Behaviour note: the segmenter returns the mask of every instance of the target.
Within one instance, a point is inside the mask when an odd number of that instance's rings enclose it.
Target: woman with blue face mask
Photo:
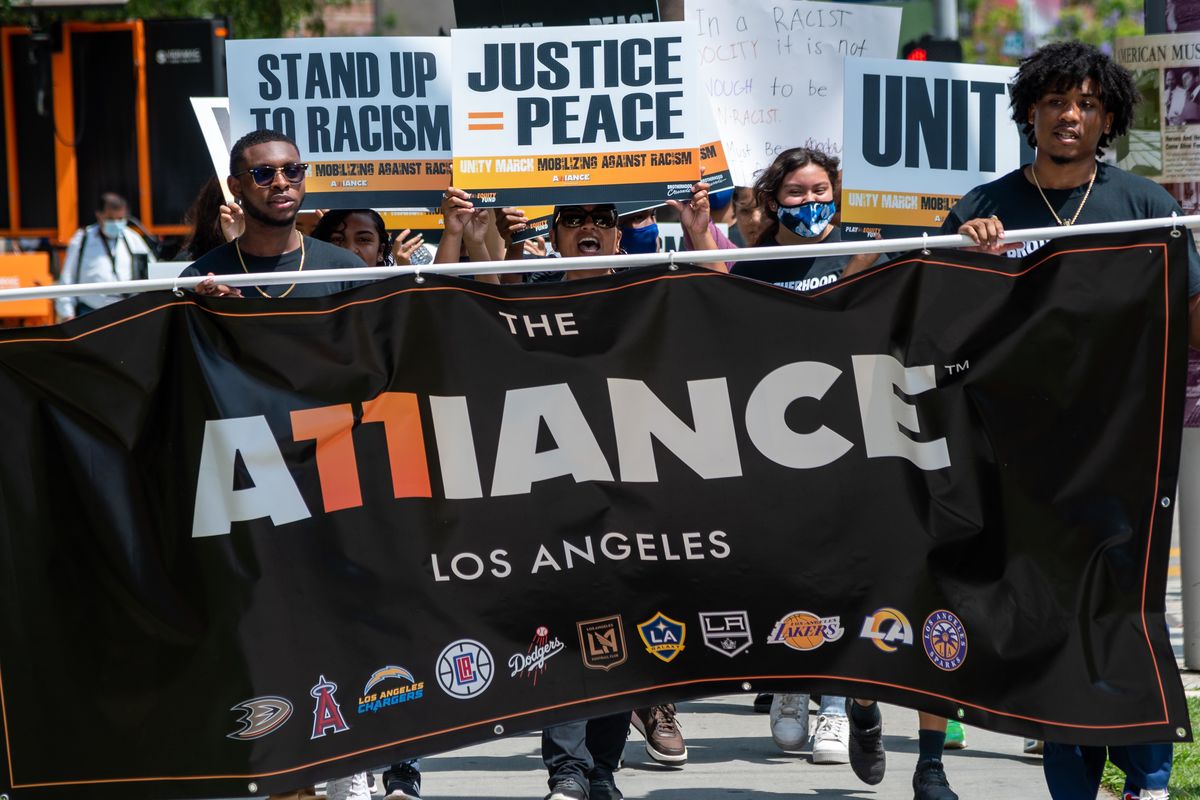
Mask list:
[[[780,153],[773,163],[761,173],[754,187],[754,194],[770,223],[757,246],[818,244],[841,241],[840,231],[833,221],[837,213],[835,201],[838,188],[839,160],[820,151],[807,148],[793,148]],[[810,291],[837,281],[852,256],[816,256],[767,261],[741,262],[733,267],[731,273],[800,291]]]

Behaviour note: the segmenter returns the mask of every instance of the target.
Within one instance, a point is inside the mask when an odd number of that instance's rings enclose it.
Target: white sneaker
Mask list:
[[[848,719],[844,716],[830,716],[820,715],[817,720],[817,725],[813,740],[812,756],[814,764],[843,764],[849,762],[848,743],[849,726]]]
[[[1128,792],[1123,796],[1132,800],[1168,800],[1169,794],[1167,789],[1141,789],[1138,795],[1134,795]]]
[[[769,712],[769,720],[772,737],[777,746],[786,753],[798,753],[808,742],[808,712],[809,696],[805,694],[775,694]]]
[[[1023,752],[1026,754],[1035,755],[1043,753],[1043,741],[1038,739],[1024,738],[1023,743]]]

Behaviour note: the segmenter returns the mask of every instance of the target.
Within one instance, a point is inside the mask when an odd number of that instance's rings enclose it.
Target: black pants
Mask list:
[[[586,790],[591,780],[613,780],[613,774],[618,767],[630,725],[630,711],[558,725],[542,730],[542,757],[549,774],[550,788],[560,779],[575,778]]]

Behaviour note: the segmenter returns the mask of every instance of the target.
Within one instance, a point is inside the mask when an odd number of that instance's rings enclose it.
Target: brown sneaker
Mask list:
[[[670,766],[683,766],[687,760],[687,748],[676,717],[675,705],[670,704],[644,708],[634,709],[631,719],[633,725],[644,738],[648,755],[656,762]]]

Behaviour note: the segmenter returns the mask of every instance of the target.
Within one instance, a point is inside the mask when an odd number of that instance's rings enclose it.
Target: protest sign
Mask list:
[[[687,265],[542,286],[492,286],[438,275],[404,276],[328,297],[277,299],[141,295],[55,327],[0,330],[0,495],[4,498],[0,540],[0,791],[20,800],[69,800],[258,796],[556,723],[701,696],[755,689],[873,697],[1020,736],[1098,745],[1189,740],[1192,726],[1162,610],[1179,458],[1187,310],[1186,241],[1161,230],[1054,241],[1024,260],[973,252],[914,253],[807,295]],[[563,644],[536,680],[509,656],[528,653],[537,629]]]
[[[190,100],[205,142],[207,151],[220,185],[225,202],[229,203],[234,200],[224,178],[229,174],[229,157],[232,144],[230,137],[230,123],[228,98],[206,97],[192,97]]]
[[[845,112],[841,214],[844,238],[896,238],[936,231],[960,196],[976,186],[994,180],[1020,166],[1021,132],[1011,119],[1007,86],[1017,70],[1007,67],[893,59],[856,58],[845,61]]]
[[[901,9],[855,4],[811,2],[804,0],[688,0],[686,21],[699,55],[701,80],[712,104],[735,184],[752,186],[756,172],[766,167],[784,149],[806,145],[840,157],[842,149],[842,61],[854,57],[894,58],[898,48]]]
[[[449,182],[451,147],[449,45],[443,37],[366,37],[362,38],[300,38],[269,40],[232,40],[227,43],[228,73],[239,78],[230,81],[231,136],[234,141],[252,130],[268,128],[278,130],[294,138],[308,167],[305,208],[339,208],[437,206]]]
[[[653,201],[688,195],[700,174],[701,98],[694,90],[694,50],[686,42],[684,22],[651,24],[529,29],[454,30],[452,36],[454,68],[454,186],[471,192],[478,207],[575,203]]]
[[[658,0],[606,0],[602,5],[603,11],[577,7],[538,0],[454,0],[456,28],[565,26],[640,23],[660,21]]]
[[[665,252],[681,252],[687,249],[684,245],[683,228],[679,222],[659,222],[658,226],[660,234],[660,251]],[[729,233],[729,225],[725,223],[717,223],[716,228],[727,237]]]

